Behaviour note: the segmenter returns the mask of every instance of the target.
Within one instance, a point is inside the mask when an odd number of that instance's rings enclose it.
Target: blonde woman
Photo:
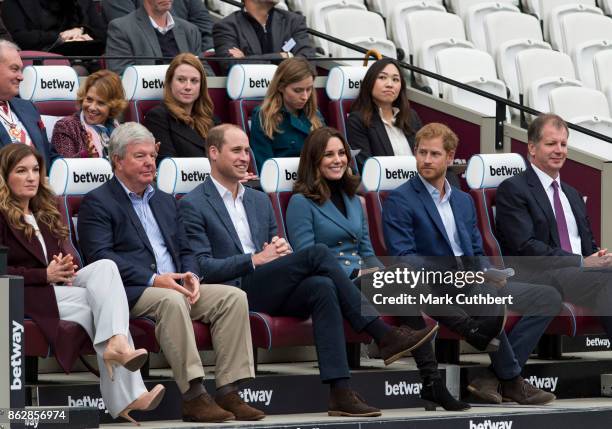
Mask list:
[[[268,89],[264,102],[253,111],[251,125],[250,142],[259,171],[267,158],[278,157],[299,157],[304,141],[310,132],[324,125],[324,121],[317,107],[317,100],[314,88],[315,71],[308,61],[302,58],[291,58],[283,61],[278,67]]]
[[[208,92],[205,70],[200,60],[194,55],[190,53],[181,53],[174,58],[167,69],[164,85],[164,98],[163,103],[150,110],[146,115],[144,124],[151,132],[160,144],[158,160],[168,157],[206,157],[205,142],[209,131],[215,124],[213,113],[214,106]]]
[[[25,314],[33,319],[42,330],[63,370],[69,371],[73,361],[65,341],[58,336],[59,320],[72,321],[82,326],[91,338],[97,355],[100,374],[100,391],[109,412],[113,417],[119,416],[136,423],[128,414],[134,410],[151,410],[158,405],[164,395],[164,386],[158,385],[148,392],[138,370],[147,360],[147,351],[143,349],[134,350],[129,330],[129,312],[127,299],[117,266],[111,260],[101,260],[81,268],[67,239],[68,231],[55,204],[55,196],[45,183],[45,167],[43,157],[29,145],[11,144],[0,150],[0,244],[9,247],[7,264],[9,274],[21,276],[24,280]]]

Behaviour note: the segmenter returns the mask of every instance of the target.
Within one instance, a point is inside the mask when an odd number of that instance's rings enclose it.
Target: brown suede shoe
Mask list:
[[[434,333],[439,329],[437,325],[430,328],[428,327],[418,330],[411,329],[406,326],[392,328],[381,340],[379,344],[378,343],[381,357],[384,361],[385,365],[389,365],[399,359],[406,353],[420,346],[427,341],[431,339]]]
[[[537,388],[519,376],[516,379],[508,381],[502,381],[501,386],[501,391],[504,401],[511,401],[516,402],[521,405],[545,405],[555,400],[556,396],[553,394]]]
[[[502,396],[499,391],[500,389],[500,383],[496,376],[490,372],[489,372],[484,376],[473,379],[467,387],[468,391],[472,393],[472,395],[486,403],[495,404],[502,404]]]
[[[381,411],[377,408],[368,405],[357,393],[350,389],[333,389],[330,393],[329,406],[328,415],[333,416],[362,417],[377,417],[382,415]]]
[[[194,399],[189,401],[183,401],[182,408],[182,420],[188,422],[215,422],[219,423],[235,419],[234,414],[225,410],[217,405],[217,404],[208,393],[204,393]]]
[[[265,413],[262,411],[252,407],[246,404],[239,395],[238,392],[234,391],[220,397],[218,395],[215,399],[216,402],[221,408],[234,414],[236,420],[243,421],[249,421],[260,420],[265,417]]]

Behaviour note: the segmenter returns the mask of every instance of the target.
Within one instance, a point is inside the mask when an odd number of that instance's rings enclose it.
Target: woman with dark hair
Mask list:
[[[357,164],[360,172],[366,159],[372,156],[393,156],[412,155],[413,151],[415,134],[422,126],[420,118],[415,111],[411,109],[406,90],[407,86],[405,79],[397,62],[392,59],[386,58],[377,61],[369,68],[363,80],[359,95],[353,104],[346,125],[348,142],[352,148],[361,150],[356,157]]]
[[[208,93],[206,74],[200,60],[194,55],[190,53],[181,53],[174,58],[167,69],[164,85],[164,99],[162,103],[149,111],[146,115],[144,124],[151,132],[160,145],[158,160],[168,157],[206,157],[206,140],[209,130],[216,124],[213,114],[214,104]]]
[[[111,133],[118,124],[117,119],[128,105],[121,80],[117,74],[109,70],[101,70],[88,76],[85,82],[79,89],[77,97],[77,102],[79,106],[79,111],[73,115],[59,120],[54,127],[51,143],[60,155],[67,158],[107,157],[107,148]]]
[[[323,118],[318,110],[316,94],[314,88],[315,70],[305,58],[291,58],[285,60],[279,65],[269,86],[263,104],[253,109],[250,134],[250,142],[259,172],[265,160],[275,157],[298,157],[305,139],[311,131],[324,125]]]
[[[93,0],[3,0],[2,5],[2,16],[8,30],[17,44],[23,49],[28,50],[48,51],[66,42],[97,41],[103,46],[106,40],[106,25],[101,15],[97,11]],[[92,55],[91,51],[84,51],[79,55]]]
[[[297,180],[294,186],[294,192],[287,209],[286,221],[289,239],[293,247],[297,251],[319,243],[327,245],[332,252],[337,255],[338,262],[355,282],[358,287],[372,272],[385,269],[384,265],[376,258],[370,241],[367,223],[359,198],[356,194],[360,179],[353,174],[349,166],[351,162],[351,155],[349,147],[341,133],[332,128],[324,127],[312,132],[306,140],[301,154]],[[447,410],[465,410],[470,408],[468,404],[454,399],[447,390],[438,370],[433,348],[430,343],[426,342],[412,352],[423,379],[423,388],[420,396],[431,404],[438,404]],[[413,330],[424,329],[425,323],[419,315],[402,318],[402,322]],[[406,312],[418,314],[418,309],[413,308]]]
[[[136,423],[128,414],[134,410],[151,410],[158,405],[164,394],[164,385],[158,385],[148,392],[138,371],[147,359],[147,351],[143,349],[134,350],[129,330],[129,309],[121,277],[115,263],[109,260],[101,260],[79,269],[77,254],[68,242],[68,230],[57,208],[54,194],[46,183],[45,165],[42,156],[30,146],[22,144],[11,144],[0,150],[0,244],[10,248],[7,261],[9,274],[24,277],[25,314],[33,319],[44,333],[63,369],[69,371],[75,358],[70,353],[71,340],[64,340],[57,334],[60,320],[75,322],[83,327],[93,342],[97,357],[100,374],[100,390],[109,413],[114,417],[120,416]]]

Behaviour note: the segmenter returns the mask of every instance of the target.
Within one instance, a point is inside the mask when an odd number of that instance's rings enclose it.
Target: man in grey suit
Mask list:
[[[308,57],[314,57],[316,53],[310,43],[304,16],[295,13],[274,8],[280,0],[244,0],[244,10],[237,11],[215,24],[213,28],[213,38],[216,55],[220,57],[229,57],[237,59],[253,56],[259,56],[271,60],[280,60],[297,55]],[[232,65],[229,63],[224,66]]]
[[[199,30],[194,24],[177,17],[173,17],[170,11],[173,4],[172,0],[143,0],[142,6],[125,16],[115,19],[110,22],[107,33],[106,57],[131,57],[142,56],[147,57],[173,57],[182,52],[190,52],[197,56],[201,55],[201,35]],[[119,74],[123,73],[126,67],[137,64],[144,65],[157,63],[152,59],[145,60],[126,58],[126,59],[107,60],[108,68]],[[209,66],[205,64],[208,75],[214,75]]]
[[[213,22],[209,13],[202,0],[174,0],[170,10],[173,16],[183,19],[192,23],[198,27],[200,31],[202,40],[201,51],[204,52],[213,48],[212,30]],[[101,0],[103,15],[108,23],[115,19],[127,15],[143,5],[143,0]]]

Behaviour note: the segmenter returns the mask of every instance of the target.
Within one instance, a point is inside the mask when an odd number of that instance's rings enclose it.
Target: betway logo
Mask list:
[[[73,172],[73,179],[74,183],[103,183],[109,180],[112,176],[112,174],[96,173],[96,174],[89,172],[82,174],[78,174],[75,172]]]
[[[12,323],[12,328],[11,363],[10,361],[12,379],[10,387],[10,390],[22,390],[22,382],[21,378],[22,372],[22,350],[24,327],[19,323],[13,320]]]
[[[271,400],[273,392],[273,390],[252,390],[248,388],[238,392],[243,401],[247,403],[262,403],[266,405],[266,406],[270,405]]]
[[[400,382],[396,384],[391,384],[387,381],[385,381],[385,396],[414,395],[419,395],[422,388],[422,383],[408,383],[404,381]]]
[[[392,170],[385,169],[385,177],[388,179],[410,179],[418,174],[416,171],[406,170],[402,169]]]
[[[162,80],[161,79],[157,79],[147,80],[143,78],[142,81],[142,88],[145,89],[162,89],[164,88],[164,84]]]
[[[359,80],[353,80],[349,79],[348,82],[348,87],[351,89],[360,89],[361,81]]]
[[[610,348],[610,340],[608,339],[597,338],[591,339],[587,337],[586,340],[586,347],[603,347]]]
[[[285,170],[285,179],[288,181],[297,181],[297,172],[291,172],[287,170]]]
[[[189,181],[190,182],[201,182],[205,180],[210,174],[208,173],[200,172],[198,171],[186,173],[186,172],[181,170],[181,178],[183,182]]]
[[[256,80],[249,78],[249,87],[252,88],[267,88],[270,84],[270,80],[263,78]]]
[[[558,381],[558,377],[542,377],[532,376],[525,380],[535,387],[542,389],[546,389],[552,392],[554,392],[556,389]]]
[[[472,420],[470,420],[469,425],[469,429],[511,429],[513,422],[511,421],[499,421],[485,420],[479,423],[476,423]]]
[[[513,176],[522,172],[523,170],[522,168],[516,167],[511,167],[503,166],[495,168],[492,166],[490,166],[490,175],[493,176]]]
[[[42,89],[66,89],[71,92],[72,92],[75,86],[75,81],[65,81],[57,79],[47,80],[41,79],[40,84]]]
[[[100,410],[104,410],[105,413],[108,413],[104,401],[101,397],[91,397],[87,395],[77,399],[73,399],[69,394],[68,399],[68,407],[91,407],[96,408]]]

